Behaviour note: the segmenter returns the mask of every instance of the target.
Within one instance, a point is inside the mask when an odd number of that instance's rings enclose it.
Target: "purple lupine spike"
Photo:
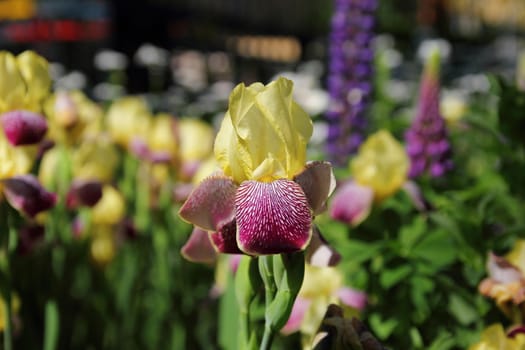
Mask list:
[[[325,115],[329,125],[326,150],[333,163],[340,165],[346,164],[349,155],[353,154],[365,138],[365,129],[367,125],[364,114],[371,95],[371,82],[373,52],[371,45],[374,23],[374,12],[377,5],[377,0],[335,0],[331,28],[329,53],[330,57],[329,72],[327,83],[331,102],[328,110]]]
[[[440,58],[437,49],[429,58],[425,66],[421,81],[419,99],[416,115],[409,129],[405,135],[405,139],[407,146],[407,152],[411,161],[411,165],[409,176],[414,178],[424,174],[428,174],[435,178],[443,176],[447,172],[452,169],[451,148],[448,138],[448,134],[445,122],[440,112],[439,105],[440,84],[439,79],[439,72]]]

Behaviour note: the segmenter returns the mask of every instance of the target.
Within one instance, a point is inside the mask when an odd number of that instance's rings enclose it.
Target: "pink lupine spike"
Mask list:
[[[372,207],[374,195],[373,191],[370,187],[360,185],[353,181],[348,181],[339,188],[333,198],[330,209],[330,214],[332,218],[349,224],[352,226],[357,226],[368,216]]]
[[[290,180],[281,179],[268,183],[253,181],[245,181],[239,186],[235,199],[235,208],[237,223],[237,242],[240,249],[248,255],[260,255],[285,253],[303,250],[310,241],[312,234],[312,213],[305,194],[300,185]]]
[[[233,221],[221,226],[216,232],[210,232],[210,240],[217,251],[221,253],[232,254],[241,254],[243,253],[239,248],[237,244],[236,235],[236,231],[237,229],[235,220],[231,220]]]
[[[189,239],[181,249],[181,253],[183,257],[190,261],[208,264],[212,264],[216,261],[217,253],[211,243],[208,234],[208,232],[199,228],[195,227]]]
[[[335,188],[336,182],[330,162],[318,161],[314,161],[307,164],[305,169],[293,179],[300,185],[308,199],[309,204],[313,211],[313,214],[316,215],[322,212],[326,209],[326,203],[327,199],[331,194]]]
[[[31,217],[32,217],[41,212],[50,209],[55,205],[57,198],[56,194],[49,192],[43,188],[34,175],[26,174],[2,180],[5,186],[4,193],[9,203],[16,209]]]
[[[21,110],[17,110],[5,113],[0,118],[0,123],[9,142],[14,146],[36,144],[42,140],[47,131],[48,126],[45,118],[38,114],[29,111]]]
[[[185,220],[207,231],[216,231],[221,226],[233,220],[235,213],[234,209],[235,201],[235,195],[237,188],[232,179],[223,175],[213,175],[202,181],[197,188],[195,188],[179,211],[179,215]]]

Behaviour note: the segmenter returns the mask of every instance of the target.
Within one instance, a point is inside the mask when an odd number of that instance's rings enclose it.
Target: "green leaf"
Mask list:
[[[59,315],[57,307],[56,302],[50,299],[46,304],[45,309],[45,323],[44,346],[43,350],[53,350],[57,348],[57,344],[60,324],[59,323]]]
[[[382,340],[384,340],[389,337],[398,325],[398,321],[396,319],[392,318],[385,320],[382,319],[380,314],[375,313],[370,315],[369,320],[369,324],[373,331],[372,333]]]
[[[392,287],[397,284],[412,273],[412,269],[409,265],[403,265],[396,268],[383,271],[380,276],[380,283],[382,287],[388,289]]]
[[[447,232],[442,230],[430,232],[424,239],[422,239],[419,243],[415,245],[411,253],[411,256],[422,259],[432,264],[437,270],[453,263],[457,258],[457,248],[455,242],[451,239],[451,235]]]
[[[479,316],[477,311],[473,305],[463,298],[457,294],[451,294],[449,298],[448,311],[463,325],[468,325],[472,323],[477,320]]]

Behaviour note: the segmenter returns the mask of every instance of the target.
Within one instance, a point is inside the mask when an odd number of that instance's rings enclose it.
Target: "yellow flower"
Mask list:
[[[148,144],[150,148],[153,152],[166,152],[172,156],[172,159],[176,155],[177,149],[177,141],[175,137],[174,130],[174,117],[166,113],[162,113],[155,116],[150,125],[149,135],[148,140]]]
[[[105,225],[99,225],[93,228],[93,235],[90,246],[90,254],[93,261],[98,265],[104,267],[113,260],[116,253],[116,244],[114,234],[113,227]]]
[[[240,183],[248,179],[269,182],[280,178],[291,179],[304,168],[306,160],[306,145],[312,134],[312,123],[308,115],[292,98],[293,82],[284,78],[279,79],[265,86],[260,83],[255,83],[247,87],[243,84],[239,84],[231,93],[229,103],[229,109],[224,118],[215,141],[215,155],[225,174],[232,177],[236,183]]]
[[[108,130],[115,142],[126,148],[129,146],[131,140],[135,137],[139,137],[146,142],[150,124],[151,114],[145,101],[138,97],[124,97],[114,102],[109,108],[106,119]]]
[[[20,146],[14,147],[10,145],[3,132],[0,129],[0,179],[3,179],[28,173],[32,166],[38,149],[34,146]]]
[[[25,82],[27,90],[26,93],[26,102],[28,105],[33,104],[39,104],[49,93],[51,85],[51,78],[49,72],[49,65],[46,59],[32,51],[26,51],[17,56],[17,61],[20,72]]]
[[[485,329],[482,333],[480,342],[476,343],[469,348],[469,350],[525,350],[525,334],[518,334],[513,338],[508,338],[501,324],[494,324]]]
[[[36,112],[39,112],[41,108],[40,104],[44,98],[48,95],[51,84],[48,62],[42,57],[31,51],[25,51],[16,57],[10,53],[5,51],[0,51],[0,75],[2,79],[0,83],[0,113],[17,109],[24,109]]]
[[[3,298],[0,298],[0,332],[4,330],[7,320],[6,310],[6,306],[5,302]],[[21,304],[20,298],[16,294],[12,296],[12,302],[11,306],[12,314],[17,314],[20,308]]]
[[[467,106],[464,98],[460,96],[451,94],[447,94],[443,96],[440,102],[440,110],[443,116],[447,123],[452,125],[458,122],[465,114],[467,110]]]
[[[86,140],[76,149],[75,149],[72,157],[73,167],[73,176],[78,179],[96,179],[106,183],[112,180],[114,172],[119,160],[117,150],[108,138],[102,137],[97,137],[99,138]]]
[[[180,140],[180,156],[183,162],[192,161],[199,161],[209,157],[213,150],[214,134],[213,128],[207,123],[198,119],[190,118],[182,118],[178,124],[178,133]]]
[[[49,121],[49,133],[52,139],[60,142],[69,143],[77,143],[86,138],[93,137],[101,132],[102,126],[103,110],[98,104],[91,100],[81,91],[70,91],[66,92],[62,91],[56,93],[48,98],[45,102],[44,109]]]
[[[352,161],[350,165],[352,174],[356,182],[362,185],[371,187],[374,191],[374,196],[377,201],[381,200],[395,193],[403,184],[406,180],[409,164],[409,160],[404,148],[387,130],[381,130],[370,136],[360,147],[357,155]]]
[[[126,208],[125,207],[125,203],[123,195],[116,189],[109,185],[104,185],[102,192],[102,197],[92,209],[91,218],[93,225],[112,225],[121,221],[124,217]]]

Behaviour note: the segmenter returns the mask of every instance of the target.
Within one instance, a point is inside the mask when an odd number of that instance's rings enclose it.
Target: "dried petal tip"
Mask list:
[[[4,180],[3,181],[5,186],[4,191],[6,197],[9,203],[16,209],[32,217],[41,212],[50,209],[55,205],[57,198],[56,194],[46,191],[38,181],[36,177],[32,175],[21,175]]]
[[[0,117],[0,122],[3,128],[5,134],[10,143],[15,146],[35,144],[41,141],[47,131],[47,122],[41,115],[31,112],[23,110],[17,110],[15,111],[7,112]]]
[[[308,201],[300,185],[291,180],[282,179],[267,183],[252,181],[244,181],[237,191],[235,199],[235,208],[237,223],[237,242],[240,249],[244,252],[251,255],[260,255],[286,253],[303,250],[310,241],[312,234],[311,228],[312,216]]]
[[[327,162],[316,161],[308,163],[304,171],[297,175],[294,179],[302,188],[308,200],[310,206],[313,211],[314,215],[321,213],[326,209],[326,201],[333,191],[335,189],[336,183],[335,177],[332,170],[331,164]]]

